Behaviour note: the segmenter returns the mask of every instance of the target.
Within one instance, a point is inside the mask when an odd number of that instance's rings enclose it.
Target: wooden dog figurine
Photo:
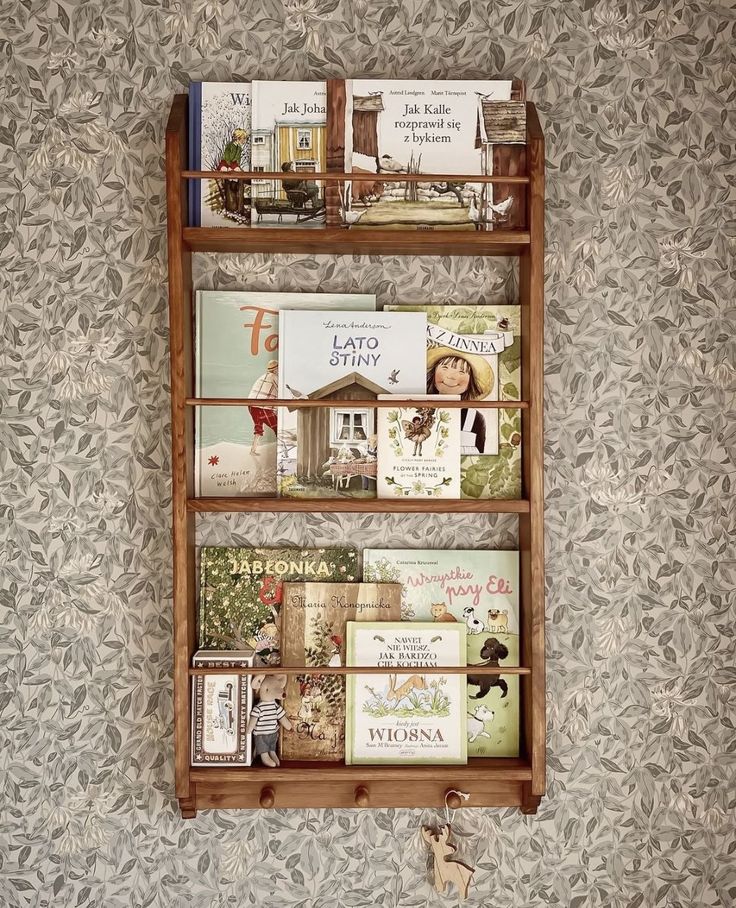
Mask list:
[[[459,861],[448,859],[456,851],[456,847],[448,841],[452,830],[450,825],[444,825],[435,835],[430,827],[422,827],[422,837],[429,846],[433,854],[434,860],[434,889],[443,896],[449,883],[454,883],[456,887],[461,900],[466,900],[474,869]]]

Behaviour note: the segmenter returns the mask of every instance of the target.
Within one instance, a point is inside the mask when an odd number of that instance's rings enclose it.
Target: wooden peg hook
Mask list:
[[[368,788],[362,784],[356,787],[354,794],[354,799],[356,807],[364,808],[368,807],[370,799]]]
[[[267,786],[263,788],[262,787],[259,798],[259,804],[261,808],[268,809],[273,808],[275,801],[275,796],[273,788],[269,786]]]
[[[461,797],[455,790],[448,789],[445,793],[445,803],[447,807],[454,810],[460,808],[462,803]]]

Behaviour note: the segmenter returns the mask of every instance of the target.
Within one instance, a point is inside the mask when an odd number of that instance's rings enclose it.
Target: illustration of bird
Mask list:
[[[385,154],[378,160],[379,167],[379,171],[398,173],[406,172],[406,166],[402,164],[387,154]]]
[[[509,196],[508,198],[497,204],[490,204],[489,209],[495,214],[501,217],[507,214],[512,205],[514,200],[512,196]]]
[[[389,384],[398,384],[398,377],[401,369],[394,369],[390,374],[388,378]]]
[[[422,444],[429,438],[431,434],[432,427],[435,421],[435,410],[432,408],[417,408],[417,414],[411,421],[402,419],[401,423],[404,433],[406,439],[414,442],[414,447],[413,456],[422,456]]]

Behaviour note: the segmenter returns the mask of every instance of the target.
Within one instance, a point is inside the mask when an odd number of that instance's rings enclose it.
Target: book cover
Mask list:
[[[251,765],[251,737],[246,731],[252,703],[252,694],[249,675],[237,674],[214,674],[210,675],[197,675],[192,678],[192,725],[191,764],[196,766],[209,765]],[[218,667],[226,668],[253,666],[253,651],[223,652],[198,650],[191,659],[193,667],[207,668]]]
[[[381,174],[487,175],[523,172],[519,152],[508,154],[509,145],[526,143],[525,102],[512,100],[512,81],[491,80],[459,81],[362,79],[345,81],[345,171],[376,174],[375,181],[354,181],[341,188],[342,222],[352,229],[490,230],[511,226],[515,207],[523,216],[524,196],[514,184],[494,185],[470,180],[382,181]]]
[[[351,623],[347,627],[348,650],[347,657],[349,666],[376,666],[395,670],[385,675],[357,674],[347,676],[346,764],[400,763],[467,763],[466,701],[466,683],[464,674],[423,674],[420,668],[465,666],[466,633],[464,624]],[[419,670],[410,674],[400,673],[400,668],[415,665]]]
[[[348,621],[398,621],[400,617],[401,586],[396,584],[335,583],[284,583],[282,618],[282,664],[289,666],[324,666],[337,667],[345,664],[345,647],[346,625]],[[293,727],[291,731],[282,731],[281,752],[284,759],[337,761],[343,759],[345,734],[345,682],[343,677],[332,675],[300,675],[289,677],[284,707]]]
[[[255,179],[252,186],[253,208],[252,227],[285,227],[322,228],[325,224],[325,192],[323,182],[310,179],[310,173],[326,171],[327,96],[326,81],[255,81],[253,87],[252,170],[284,173],[284,179]]]
[[[402,584],[402,621],[432,621],[439,625],[458,623],[467,627],[467,665],[514,666],[520,665],[519,616],[519,555],[514,551],[470,550],[410,550],[368,549],[363,552],[365,580],[373,582],[398,582]],[[519,753],[519,717],[520,713],[519,676],[469,675],[468,680],[467,712],[469,756],[517,757]]]
[[[492,498],[515,499],[521,498],[521,411],[511,408],[481,410],[471,407],[472,400],[519,400],[521,384],[521,319],[519,306],[391,306],[385,307],[390,311],[421,311],[427,314],[427,359],[426,392],[432,394],[456,394],[469,402],[468,408],[461,410],[461,498]]]
[[[379,498],[459,498],[461,481],[461,410],[428,406],[427,402],[435,402],[442,399],[459,400],[458,396],[444,395],[418,395],[416,407],[377,409],[378,461],[377,490]],[[390,399],[391,396],[380,395],[378,399]]]
[[[221,82],[195,82],[190,84],[189,101],[189,137],[191,169],[223,172],[244,171],[250,170],[251,124],[251,87],[249,83]],[[208,180],[189,180],[190,225],[206,227],[246,227],[250,221],[250,187],[247,180]]]
[[[294,580],[335,581],[352,582],[358,575],[358,554],[353,548],[245,548],[204,546],[200,551],[199,647],[226,650],[250,648],[255,649],[255,665],[279,665],[280,609],[283,581]]]
[[[425,356],[426,315],[418,312],[375,313],[284,311],[281,320],[281,356],[279,362],[279,396],[284,399],[303,398],[335,401],[335,408],[286,408],[281,415],[278,431],[277,473],[279,494],[286,497],[376,497],[376,407],[350,405],[350,400],[360,401],[375,400],[379,394],[425,393]]]
[[[375,295],[360,294],[198,291],[196,295],[195,350],[195,380],[197,397],[263,398],[263,407],[197,407],[195,413],[195,494],[199,496],[223,496],[276,495],[276,427],[279,413],[269,405],[268,397],[276,398],[278,393],[279,311],[285,308],[321,310],[375,310]]]

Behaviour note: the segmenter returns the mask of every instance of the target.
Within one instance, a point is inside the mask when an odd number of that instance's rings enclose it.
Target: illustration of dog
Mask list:
[[[495,715],[494,711],[489,709],[485,705],[481,704],[475,708],[474,713],[468,713],[467,724],[468,741],[472,743],[479,737],[486,737],[491,739],[491,735],[485,730],[485,723],[493,721]]]
[[[508,623],[509,619],[507,610],[489,609],[487,615],[487,631],[491,633],[508,633]]]
[[[471,695],[471,699],[480,699],[486,696],[492,687],[499,687],[501,691],[501,698],[506,698],[508,691],[508,684],[502,677],[493,675],[481,675],[477,676],[469,675],[467,679],[467,684],[478,686],[479,690],[477,694]],[[486,638],[479,656],[485,661],[475,664],[480,666],[499,667],[499,661],[508,657],[509,653],[508,648],[494,637]]]
[[[469,634],[474,635],[482,633],[485,629],[484,623],[475,617],[475,616],[473,607],[467,607],[463,609],[463,616],[465,619]]]
[[[457,622],[456,618],[448,612],[446,603],[440,602],[440,603],[431,603],[431,613],[433,621],[438,622]]]

